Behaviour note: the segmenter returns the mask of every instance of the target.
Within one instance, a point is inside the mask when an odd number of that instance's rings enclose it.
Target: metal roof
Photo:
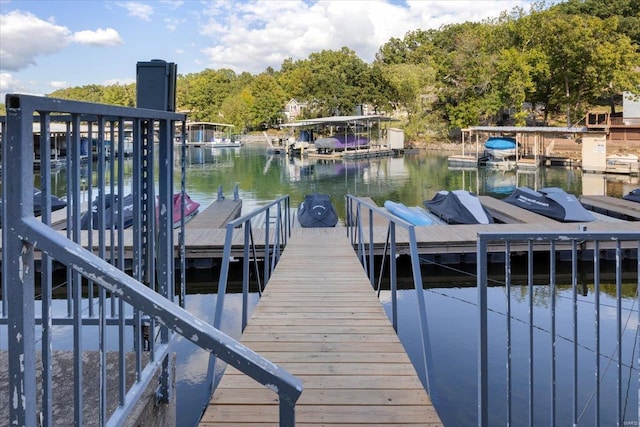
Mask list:
[[[565,134],[569,133],[572,134],[594,132],[585,127],[541,127],[543,126],[534,127],[499,126],[476,126],[463,129],[463,131],[480,132],[518,133],[546,133]]]
[[[376,122],[374,121],[383,122],[398,121],[398,119],[386,116],[378,115],[353,115],[351,116],[335,116],[300,120],[293,123],[285,124],[281,125],[284,127],[292,127],[305,126],[317,124],[342,124],[360,122]]]

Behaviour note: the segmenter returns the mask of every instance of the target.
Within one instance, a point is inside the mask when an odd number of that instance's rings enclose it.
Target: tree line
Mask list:
[[[284,61],[278,71],[269,67],[261,74],[237,73],[229,69],[209,70],[177,76],[176,110],[188,113],[191,120],[232,123],[240,130],[247,131],[276,127],[284,121],[283,107],[292,98],[307,105],[305,117],[354,114],[356,106],[367,105],[377,112],[401,116],[406,138],[410,141],[442,140],[454,129],[483,124],[548,124],[552,118],[571,126],[581,121],[587,111],[597,105],[606,105],[614,111],[623,92],[639,93],[640,82],[640,0],[570,0],[549,6],[543,2],[533,3],[528,10],[517,8],[504,12],[498,17],[478,23],[450,24],[437,29],[411,31],[402,38],[393,38],[380,47],[373,62],[369,65],[347,47],[311,53],[306,59]],[[129,106],[135,106],[135,84],[105,86],[93,85],[57,90],[48,96]]]

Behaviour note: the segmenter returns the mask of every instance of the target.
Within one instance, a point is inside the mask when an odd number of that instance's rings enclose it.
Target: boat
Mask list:
[[[344,151],[350,149],[367,148],[369,145],[369,139],[358,135],[350,134],[348,135],[336,135],[329,137],[320,138],[316,139],[314,144],[317,151],[321,152],[324,151]]]
[[[485,150],[488,155],[496,159],[503,159],[516,156],[517,144],[516,139],[511,137],[500,136],[498,137],[489,137],[485,143]]]
[[[193,201],[188,194],[184,193],[184,222],[186,223],[192,219],[199,211],[200,203]],[[173,228],[178,228],[181,224],[182,200],[181,193],[174,193],[172,202],[173,216]],[[156,220],[159,220],[160,209],[159,196],[156,196]]]
[[[424,226],[433,225],[434,221],[424,209],[417,207],[417,209],[408,207],[402,203],[401,203],[388,200],[384,202],[384,207],[390,212],[396,216],[416,226]]]
[[[33,214],[37,217],[42,215],[42,193],[40,189],[34,187],[33,192]],[[51,212],[56,211],[62,209],[67,206],[67,202],[54,195],[50,195]],[[0,228],[2,225],[2,200],[0,200]]]
[[[609,173],[634,174],[638,174],[640,166],[639,157],[634,154],[612,154],[606,156],[606,172]]]
[[[640,203],[640,188],[636,188],[628,193],[629,194],[624,195],[623,198],[624,199],[629,201],[638,202]]]
[[[540,189],[536,191],[526,187],[517,187],[515,191],[503,201],[538,214],[563,222],[590,222],[596,219],[593,214],[586,209],[584,207],[574,195],[567,193],[563,190],[557,187],[551,187]]]
[[[493,218],[475,195],[465,190],[457,190],[451,191],[441,190],[430,201],[424,201],[425,208],[448,224],[487,224],[494,223]]]
[[[105,208],[104,223],[104,229],[119,229],[120,217],[118,210],[119,206],[119,196],[114,194],[105,194],[104,199]],[[134,211],[133,203],[134,201],[132,193],[122,197],[123,223],[123,229],[129,228],[133,225]],[[91,219],[92,229],[99,229],[98,204],[98,199],[93,201],[91,212],[85,212],[81,218],[81,229],[85,230],[89,229]],[[180,193],[175,193],[172,199],[173,221],[172,227],[176,228],[180,226],[181,201]],[[187,222],[195,216],[199,210],[200,204],[194,201],[185,193],[185,222]],[[156,196],[156,205],[155,210],[157,222],[160,211],[160,206],[158,202],[158,196]]]
[[[204,122],[187,122],[186,127],[186,145],[191,146],[206,146],[214,148],[240,148],[242,144],[240,140],[231,135],[231,131],[235,125],[222,123]]]
[[[310,195],[306,195],[304,200],[298,205],[297,215],[298,221],[301,226],[307,228],[334,227],[338,221],[338,217],[328,195],[319,193],[315,193]]]
[[[120,196],[113,194],[104,194],[104,229],[118,229],[120,224],[120,214],[118,210],[120,202]],[[88,211],[83,214],[80,221],[80,226],[82,230],[95,229],[99,229],[99,219],[98,210],[99,199],[96,197],[91,206],[91,211]],[[123,229],[130,228],[133,224],[134,212],[133,203],[134,199],[132,194],[128,194],[122,198],[122,219]]]

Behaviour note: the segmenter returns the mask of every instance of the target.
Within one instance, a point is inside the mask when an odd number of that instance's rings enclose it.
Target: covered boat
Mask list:
[[[33,192],[33,213],[36,217],[42,215],[42,210],[43,206],[42,201],[42,192],[38,188],[34,188]],[[67,202],[54,195],[50,195],[51,212],[59,210],[67,206]],[[2,225],[2,200],[0,200],[0,228]]]
[[[636,188],[627,194],[623,196],[623,199],[640,203],[640,188]]]
[[[113,194],[104,194],[104,229],[119,228],[120,223],[119,202],[120,196]],[[95,199],[91,206],[91,212],[85,212],[82,216],[80,222],[81,229],[87,230],[91,227],[93,229],[99,229],[99,221],[98,208],[99,200]],[[133,204],[134,199],[132,194],[128,194],[122,198],[122,213],[123,229],[130,228],[133,224],[134,213]]]
[[[120,215],[118,211],[119,207],[119,195],[106,194],[104,198],[105,208],[104,229],[119,228]],[[129,228],[133,225],[134,211],[133,204],[134,200],[132,194],[128,194],[122,198],[123,224],[123,229]],[[181,201],[180,193],[175,193],[172,199],[173,221],[172,228],[180,227]],[[185,222],[187,222],[197,214],[200,204],[194,201],[185,193]],[[93,229],[98,229],[98,198],[92,203],[91,220]],[[81,229],[85,230],[89,229],[90,213],[86,211],[81,218]],[[159,218],[160,208],[157,195],[155,208],[156,222]]]
[[[498,159],[502,159],[510,157],[516,156],[517,143],[515,139],[516,138],[501,136],[499,137],[490,137],[485,143],[485,149],[486,153],[494,158]]]
[[[395,202],[388,200],[384,202],[384,206],[388,211],[402,219],[414,225],[421,226],[434,224],[434,220],[430,218],[426,211],[419,208],[416,209],[408,207],[402,203]]]
[[[335,135],[330,137],[320,138],[316,139],[314,143],[316,150],[321,151],[343,151],[348,149],[365,148],[369,147],[369,140],[368,138],[352,134],[347,135]]]
[[[338,217],[328,195],[317,193],[305,196],[304,200],[298,207],[297,214],[298,220],[301,226],[307,228],[330,227],[334,227],[338,221]]]
[[[200,203],[193,201],[185,192],[184,197],[185,208],[184,206],[184,221],[185,223],[191,220],[199,211]],[[182,200],[181,193],[175,193],[172,200],[173,220],[173,228],[178,228],[181,224]],[[156,220],[158,220],[160,212],[159,197],[156,195]]]
[[[519,187],[503,201],[547,217],[563,222],[589,222],[595,220],[594,214],[585,209],[574,195],[570,194],[559,188],[555,187],[544,188],[537,191],[531,189],[527,187]]]
[[[118,228],[120,224],[120,212],[118,211],[121,197],[116,194],[104,194],[104,228]],[[80,228],[87,231],[90,227],[98,231],[99,223],[98,206],[99,200],[96,198],[91,205],[91,212],[85,212],[80,219]],[[122,198],[122,228],[130,228],[133,224],[133,194],[128,194]]]
[[[475,195],[465,190],[458,190],[450,191],[442,190],[436,194],[432,200],[424,202],[425,207],[432,213],[440,218],[447,223],[452,224],[485,224],[494,223],[493,218]]]

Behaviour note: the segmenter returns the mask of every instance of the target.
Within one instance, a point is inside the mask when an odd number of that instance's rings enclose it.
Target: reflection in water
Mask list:
[[[502,171],[483,169],[448,169],[447,153],[432,151],[395,157],[332,161],[277,155],[267,155],[264,145],[255,144],[237,148],[190,147],[186,150],[187,180],[187,192],[205,208],[215,199],[218,185],[222,185],[225,192],[229,192],[238,184],[244,212],[286,194],[291,196],[292,207],[301,202],[306,194],[317,192],[329,194],[340,217],[344,216],[345,194],[370,197],[381,206],[386,199],[401,202],[408,206],[422,206],[423,200],[430,200],[440,190],[465,190],[481,195],[504,198],[517,186],[525,186],[535,189],[554,186],[576,195],[587,194],[603,194],[620,197],[638,186],[638,178],[621,175],[584,174],[578,169],[542,167],[533,172]],[[51,172],[53,194],[65,196],[67,170],[62,168]],[[87,186],[89,182],[97,183],[97,168],[93,167],[90,181],[86,165],[81,172]],[[132,159],[126,159],[124,165],[125,180],[130,181],[132,174]],[[176,166],[180,165],[179,150],[177,148],[174,157]],[[180,181],[179,167],[174,174],[176,187]],[[110,167],[106,167],[106,178],[109,183]],[[40,179],[36,172],[35,184],[39,187]]]

